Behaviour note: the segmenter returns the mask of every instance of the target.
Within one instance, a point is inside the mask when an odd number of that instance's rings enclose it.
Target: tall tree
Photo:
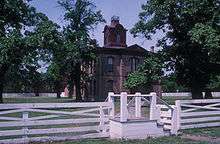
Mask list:
[[[4,86],[6,83],[5,79],[7,73],[11,67],[22,69],[27,69],[26,65],[34,61],[36,65],[35,57],[36,59],[41,53],[46,51],[41,51],[44,46],[49,45],[51,41],[44,35],[51,29],[44,29],[43,31],[39,31],[42,25],[49,22],[48,18],[42,13],[37,13],[35,9],[29,5],[28,1],[20,0],[2,0],[0,3],[0,102],[3,102],[2,95]],[[19,72],[19,71],[13,68],[14,72]]]
[[[69,82],[70,94],[73,90],[73,83],[75,86],[76,94],[76,98],[77,102],[82,100],[81,91],[81,68],[82,64],[93,59],[94,59],[94,55],[93,51],[95,47],[89,35],[90,30],[94,29],[96,25],[100,23],[101,22],[105,22],[101,14],[101,11],[96,11],[95,8],[96,8],[94,4],[87,0],[63,0],[59,1],[59,3],[65,10],[64,20],[67,21],[68,25],[64,30],[65,44],[65,51],[62,52],[65,53],[64,62],[63,64],[65,64],[67,68],[69,75],[70,79]]]
[[[158,0],[150,0],[142,6],[142,11],[139,15],[140,19],[131,32],[136,36],[139,34],[143,35],[149,39],[157,32],[164,32],[165,36],[158,42],[159,46],[163,47],[168,56],[170,64],[174,65],[174,69],[177,75],[177,79],[182,85],[187,87],[191,90],[193,99],[202,98],[202,90],[204,90],[209,82],[211,73],[219,72],[219,45],[220,40],[219,35],[219,14],[220,2],[216,0],[163,0],[165,1]]]

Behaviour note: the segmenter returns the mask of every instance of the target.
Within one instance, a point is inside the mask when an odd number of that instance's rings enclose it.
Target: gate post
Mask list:
[[[108,95],[108,102],[112,104],[111,105],[110,112],[109,111],[110,118],[114,119],[115,117],[115,110],[114,97],[113,98],[114,94],[113,92],[109,92]]]
[[[180,123],[181,117],[180,113],[181,115],[181,109],[180,100],[176,100],[175,103],[175,105],[177,109],[177,121],[176,119],[177,123],[177,130],[179,130],[181,126],[181,121]]]
[[[142,93],[135,93],[135,97],[136,95],[135,100],[135,117],[141,117],[141,96],[140,98],[141,94]]]
[[[24,124],[28,121],[29,117],[29,112],[27,111],[23,111],[22,114],[22,120]],[[25,127],[22,127],[24,133],[23,136],[24,140],[26,138],[28,138],[28,127],[24,126]]]
[[[120,96],[120,122],[126,122],[128,117],[127,101],[127,93],[126,92],[122,92]]]
[[[177,117],[177,108],[178,107],[174,106],[174,109],[171,110],[171,134],[177,135],[178,128]]]
[[[157,102],[156,93],[153,92],[149,94],[151,95],[150,102],[150,120],[157,120],[158,119],[158,115],[159,115],[161,114],[157,113],[158,109],[157,111],[156,102]]]

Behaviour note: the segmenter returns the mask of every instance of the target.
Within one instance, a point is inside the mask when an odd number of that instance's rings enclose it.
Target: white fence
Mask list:
[[[35,97],[35,93],[3,93],[3,98],[22,98]],[[39,97],[57,97],[57,93],[39,93]]]
[[[167,97],[191,97],[192,96],[191,92],[171,92],[169,93],[162,93],[162,96]],[[220,92],[211,92],[213,97],[220,97]],[[203,98],[205,94],[203,91]]]
[[[111,104],[107,102],[94,102],[92,103],[47,103],[25,104],[0,104],[0,143],[22,143],[39,141],[62,140],[68,140],[82,138],[86,138],[109,137],[109,124],[108,126],[109,119],[108,114],[108,110],[111,106]]]
[[[204,127],[211,127],[220,126],[220,99],[205,99],[201,100],[178,100],[176,101],[176,105],[178,108],[179,118],[180,116],[179,125],[179,129],[199,128]]]

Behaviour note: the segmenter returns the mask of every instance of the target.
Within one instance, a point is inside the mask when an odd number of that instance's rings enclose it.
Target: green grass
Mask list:
[[[81,140],[74,141],[62,142],[54,142],[44,143],[47,144],[51,143],[54,144],[216,144],[218,143],[203,142],[193,141],[185,139],[183,139],[179,137],[163,137],[161,138],[151,138],[143,140],[117,140],[103,139],[99,139]]]
[[[220,127],[214,127],[210,128],[196,128],[192,129],[182,130],[183,133],[188,134],[203,136],[218,137],[220,137]]]

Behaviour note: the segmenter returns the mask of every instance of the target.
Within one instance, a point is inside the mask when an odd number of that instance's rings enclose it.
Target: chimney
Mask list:
[[[154,53],[154,46],[151,46],[150,49],[151,52]]]
[[[111,19],[111,25],[114,26],[117,24],[119,24],[119,17],[117,16],[113,16]]]

